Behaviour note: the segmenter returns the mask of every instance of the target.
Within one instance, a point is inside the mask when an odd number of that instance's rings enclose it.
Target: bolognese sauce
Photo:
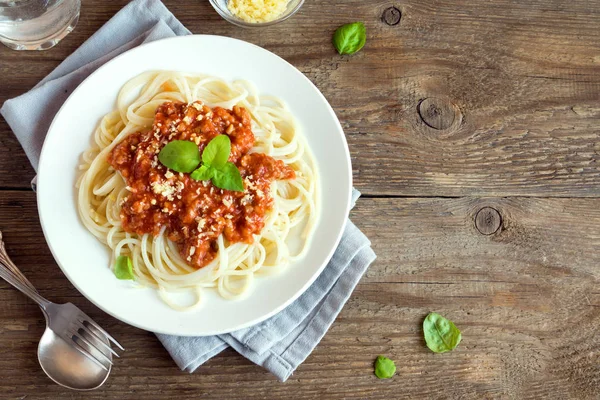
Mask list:
[[[167,102],[157,107],[152,130],[130,134],[114,147],[108,158],[109,164],[123,176],[130,192],[121,205],[120,216],[124,230],[130,233],[159,235],[163,228],[168,238],[177,244],[181,255],[189,265],[200,268],[211,262],[218,253],[217,240],[222,233],[228,242],[253,243],[253,234],[258,234],[264,226],[266,214],[273,204],[270,187],[274,179],[295,179],[295,172],[281,161],[261,153],[249,153],[254,144],[255,139],[251,129],[251,117],[246,109],[235,106],[230,110],[219,107],[211,108],[198,101],[193,103]],[[228,160],[238,167],[244,183],[244,192],[220,189],[208,181],[196,181],[187,174],[175,172],[162,165],[158,160],[159,151],[169,142],[175,140],[188,140],[197,144],[201,153],[213,137],[224,134],[231,139],[231,152]]]

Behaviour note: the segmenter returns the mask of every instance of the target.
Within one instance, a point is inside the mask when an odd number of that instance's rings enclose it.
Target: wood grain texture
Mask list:
[[[40,292],[55,301],[76,303],[119,339],[126,349],[104,388],[84,395],[66,391],[50,383],[38,366],[35,356],[37,341],[42,332],[43,318],[34,303],[0,281],[0,372],[0,397],[13,398],[113,398],[121,399],[191,397],[245,399],[274,398],[347,398],[378,399],[403,398],[486,399],[507,398],[530,399],[596,399],[600,373],[598,359],[600,312],[599,270],[600,216],[596,199],[467,198],[461,199],[360,199],[351,217],[370,238],[378,256],[344,309],[317,349],[285,384],[278,383],[270,374],[229,350],[218,356],[191,375],[179,371],[155,337],[106,316],[83,299],[60,272],[47,249],[39,227],[33,192],[0,192],[0,226],[13,259]],[[424,316],[432,309],[452,319],[463,332],[463,341],[453,353],[433,354],[424,345],[421,326]],[[493,207],[504,217],[500,231],[485,237],[476,230],[473,218],[482,207]],[[372,362],[379,353],[395,359],[399,371],[393,379],[379,382],[372,373]]]
[[[600,196],[600,127],[600,2],[585,0],[559,0],[524,2],[515,0],[471,1],[408,0],[403,2],[350,0],[334,2],[320,0],[308,1],[298,15],[281,25],[255,30],[237,28],[221,19],[206,1],[166,1],[175,15],[194,33],[210,33],[240,38],[267,48],[294,64],[316,84],[332,104],[345,129],[353,159],[355,183],[365,194],[417,196]],[[44,53],[26,53],[0,48],[0,72],[4,78],[0,88],[0,101],[22,93],[33,86],[123,6],[127,1],[96,2],[84,0],[81,19],[77,29],[55,48]],[[34,174],[5,123],[1,122],[0,129],[3,151],[15,157],[0,157],[0,187],[25,187]],[[369,38],[364,50],[352,56],[338,56],[331,44],[331,35],[338,25],[355,20],[364,21]],[[421,100],[432,97],[447,100],[457,107],[462,117],[444,131],[431,128],[419,117],[418,106]],[[388,26],[381,17],[390,6],[398,8],[403,14],[398,25]]]
[[[261,399],[265,398],[332,399],[597,399],[600,385],[599,349],[600,297],[598,248],[600,244],[600,168],[600,1],[580,0],[470,0],[340,1],[308,0],[298,15],[283,24],[259,30],[240,29],[222,20],[204,0],[165,1],[170,10],[194,33],[232,36],[263,46],[289,61],[309,77],[330,101],[346,132],[353,161],[355,185],[364,193],[351,217],[371,239],[378,257],[317,349],[284,385],[268,373],[228,349],[191,375],[180,372],[153,334],[134,329],[104,314],[87,302],[61,274],[45,243],[29,183],[35,173],[6,122],[0,117],[0,226],[13,259],[42,294],[58,302],[74,302],[119,339],[127,349],[104,387],[86,394],[66,391],[52,383],[39,368],[35,355],[44,320],[36,305],[0,280],[0,399],[105,399],[174,398]],[[75,31],[49,52],[17,53],[0,46],[0,102],[28,91],[112,17],[127,1],[98,2],[83,0],[81,19]],[[463,332],[463,341],[454,352],[441,355],[429,352],[422,341],[421,322],[430,310],[452,319]],[[330,43],[332,32],[342,23],[364,21],[369,36],[364,50],[352,56],[338,56]],[[395,359],[399,373],[392,380],[378,381],[372,373],[372,363],[379,353]],[[500,221],[492,213],[476,226],[475,215],[485,207],[498,211]]]

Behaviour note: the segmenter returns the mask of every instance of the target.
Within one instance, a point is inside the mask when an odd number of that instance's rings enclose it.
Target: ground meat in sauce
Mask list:
[[[181,255],[191,265],[201,269],[216,257],[217,249],[216,240],[221,233],[229,243],[239,242],[253,243],[253,234],[258,234],[264,226],[265,214],[272,206],[270,187],[273,179],[295,179],[295,172],[282,162],[262,153],[247,154],[253,146],[255,139],[251,129],[251,119],[247,110],[236,106],[231,110],[218,107],[212,109],[199,102],[189,103],[166,102],[157,108],[152,130],[131,134],[121,141],[110,153],[108,161],[124,178],[131,193],[123,202],[120,215],[124,230],[131,233],[158,235],[164,227],[169,238],[178,244]],[[220,134],[227,134],[231,140],[231,153],[229,158],[239,169],[244,182],[244,192],[229,191],[217,188],[209,181],[197,181],[190,178],[189,174],[178,173],[167,168],[158,161],[158,153],[169,142],[175,140],[188,140],[197,143],[201,152],[211,139]]]

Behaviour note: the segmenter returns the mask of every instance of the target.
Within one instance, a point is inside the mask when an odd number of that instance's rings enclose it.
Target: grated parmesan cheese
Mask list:
[[[286,10],[289,0],[229,0],[227,4],[228,8],[232,14],[247,22],[254,23],[268,22],[276,19],[282,15]]]
[[[169,181],[163,183],[159,182],[155,182],[151,183],[151,186],[154,193],[159,194],[165,197],[169,200],[173,201],[173,196],[177,191],[177,190]]]

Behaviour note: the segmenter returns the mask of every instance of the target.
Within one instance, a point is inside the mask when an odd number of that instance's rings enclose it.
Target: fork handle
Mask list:
[[[16,266],[8,256],[2,238],[2,234],[0,230],[0,277],[36,302],[44,311],[49,304],[51,303],[40,295],[29,281]]]
[[[0,263],[2,263],[5,268],[9,269],[12,274],[18,279],[33,290],[36,291],[35,287],[31,283],[22,273],[16,266],[9,257],[6,251],[5,245],[3,241],[2,233],[0,230]]]

